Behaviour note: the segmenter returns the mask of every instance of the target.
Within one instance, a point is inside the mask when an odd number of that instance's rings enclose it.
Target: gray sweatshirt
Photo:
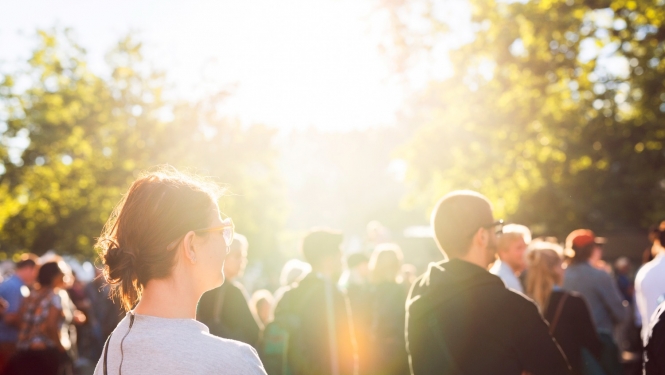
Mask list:
[[[145,374],[165,375],[188,374],[229,374],[266,375],[265,371],[255,349],[246,344],[236,341],[219,338],[210,334],[207,326],[195,320],[189,319],[171,319],[142,315],[136,315],[130,331],[129,327],[130,319],[128,314],[116,327],[109,342],[107,365],[108,375],[119,375],[121,363],[123,375]],[[103,375],[103,353],[95,369],[94,375]]]

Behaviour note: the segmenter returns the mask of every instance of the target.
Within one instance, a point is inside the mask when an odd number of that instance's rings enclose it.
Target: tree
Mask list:
[[[469,0],[472,11],[470,26],[474,31],[472,40],[449,52],[455,75],[445,80],[434,80],[416,99],[407,122],[418,130],[401,152],[409,164],[408,176],[414,187],[414,196],[432,202],[446,192],[458,188],[471,188],[483,192],[495,202],[499,213],[514,220],[532,224],[536,232],[562,235],[576,227],[588,227],[602,231],[644,227],[665,215],[665,155],[662,148],[665,137],[665,8],[662,1],[590,0],[537,0],[521,2]],[[446,38],[450,29],[439,15],[445,13],[448,2],[408,0],[401,2],[386,2],[403,40],[426,40],[432,46]],[[423,20],[431,26],[422,34]],[[426,11],[419,17],[413,9]],[[417,34],[411,24],[420,25]]]
[[[103,79],[87,68],[85,52],[73,39],[70,32],[39,31],[40,43],[23,71],[6,73],[0,86],[0,124],[6,125],[0,150],[4,171],[0,178],[3,203],[0,209],[0,241],[5,252],[28,250],[38,253],[54,248],[62,253],[91,255],[93,242],[114,206],[140,171],[159,164],[169,163],[181,169],[191,169],[216,177],[239,195],[226,199],[229,214],[237,214],[238,231],[246,230],[264,249],[274,245],[275,233],[281,225],[279,194],[270,196],[271,200],[246,199],[248,192],[265,187],[267,179],[273,186],[280,186],[274,172],[272,138],[274,134],[262,126],[244,126],[230,119],[219,118],[214,110],[223,104],[224,95],[217,95],[197,103],[164,100],[165,77],[147,64],[141,55],[141,45],[130,36],[121,40],[108,56],[110,78]],[[259,232],[256,228],[258,222],[271,229]],[[253,172],[264,167],[266,177]]]

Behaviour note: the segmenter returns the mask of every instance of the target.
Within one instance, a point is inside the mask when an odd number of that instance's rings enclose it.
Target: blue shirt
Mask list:
[[[593,267],[587,262],[570,264],[565,272],[563,288],[567,290],[580,293],[588,302],[597,331],[604,333],[611,333],[615,326],[625,321],[628,316],[628,309],[623,304],[623,300],[616,284],[611,276],[607,273]]]
[[[507,288],[512,289],[521,293],[525,293],[524,292],[522,285],[519,279],[515,274],[511,267],[507,264],[498,259],[489,271],[491,273],[501,278]]]
[[[25,286],[21,279],[14,274],[10,278],[0,284],[0,297],[6,300],[9,304],[6,313],[16,313],[20,308],[21,303],[24,297],[20,289]],[[16,343],[18,340],[19,329],[16,327],[8,325],[0,318],[0,342],[9,342]]]

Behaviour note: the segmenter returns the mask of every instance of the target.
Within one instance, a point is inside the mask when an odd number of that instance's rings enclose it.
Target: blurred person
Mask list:
[[[284,292],[290,288],[292,284],[299,281],[311,272],[311,267],[309,264],[298,259],[291,259],[285,263],[280,273],[280,287],[275,291],[274,296],[275,301],[279,301]]]
[[[367,224],[366,229],[367,239],[370,249],[382,243],[387,242],[391,240],[391,235],[389,230],[380,222],[376,220],[372,220]]]
[[[497,243],[497,254],[499,259],[495,261],[490,270],[491,273],[501,278],[507,288],[513,289],[521,293],[525,292],[524,291],[521,283],[519,277],[526,267],[525,254],[528,244],[531,239],[531,234],[529,230],[526,226],[515,224],[510,224],[503,227],[503,232],[499,237]]]
[[[92,304],[85,292],[85,285],[77,276],[75,272],[71,272],[72,281],[70,286],[65,290],[74,309],[79,311],[86,316],[86,322],[83,324],[77,324],[72,327],[72,358],[77,361],[74,365],[92,365],[88,362],[88,358],[96,359],[90,351],[94,348],[91,326],[89,320],[91,313]]]
[[[634,301],[635,288],[630,276],[631,268],[631,264],[630,260],[626,257],[621,257],[616,260],[614,264],[615,276],[616,282],[623,299],[627,301],[632,305]]]
[[[665,375],[665,301],[661,303],[652,316],[649,324],[644,324],[648,326],[648,330],[644,340],[644,360],[643,375]]]
[[[665,298],[665,245],[665,222],[660,224],[658,236],[654,239],[652,248],[653,260],[642,266],[636,275],[635,282],[636,304],[643,323],[642,336],[643,341],[648,332],[650,319],[657,307]]]
[[[372,315],[372,307],[371,294],[369,280],[369,259],[364,253],[353,253],[347,256],[346,261],[347,266],[340,278],[339,284],[341,289],[345,292],[348,298],[353,320],[354,331],[358,352],[358,368],[359,374],[366,374],[369,370],[369,355]]]
[[[73,373],[71,357],[69,353],[73,348],[70,333],[70,324],[77,322],[82,322],[86,319],[80,312],[72,308],[72,303],[64,289],[71,277],[70,271],[63,261],[51,261],[40,266],[37,278],[38,286],[23,302],[20,309],[21,322],[16,354],[8,365],[5,374],[10,375],[17,374],[28,375],[69,374]]]
[[[562,265],[562,249],[557,245],[549,243],[549,248],[542,246],[529,252],[527,258],[529,271],[526,277],[526,295],[534,300],[542,314],[549,324],[549,330],[563,351],[571,366],[574,374],[579,375],[584,374],[583,350],[585,349],[596,358],[600,357],[602,349],[602,344],[595,329],[590,312],[584,297],[577,293],[564,291],[562,288],[564,272]],[[586,361],[597,365],[597,361],[586,355]]]
[[[144,174],[134,181],[111,215],[96,245],[101,254],[104,275],[115,291],[127,313],[109,337],[95,371],[95,375],[118,374],[200,374],[209,373],[266,374],[255,350],[247,344],[210,335],[207,326],[195,320],[197,304],[204,292],[220,286],[224,282],[223,265],[233,239],[234,226],[230,218],[222,220],[217,203],[219,189],[214,184],[179,172],[169,166],[159,170]]]
[[[570,264],[566,269],[564,279],[564,289],[580,293],[588,302],[598,334],[603,344],[601,359],[602,366],[609,375],[620,374],[622,370],[619,361],[619,349],[614,339],[613,334],[614,329],[627,320],[629,312],[613,279],[608,273],[593,266],[602,256],[601,244],[605,243],[605,239],[597,237],[590,229],[579,229],[570,233],[566,240],[566,248],[572,250],[574,254]]]
[[[648,239],[651,245],[646,248],[643,252],[642,257],[642,265],[643,265],[651,261],[654,257],[653,250],[653,246],[654,242],[659,236],[660,232],[659,228],[665,221],[660,222],[662,223],[651,225],[648,230]]]
[[[30,288],[37,278],[38,269],[37,256],[33,254],[22,254],[15,266],[15,273],[0,284],[0,296],[7,304],[4,312],[0,321],[0,374],[10,359],[16,351],[16,345],[18,340],[20,320],[19,310],[21,306],[23,299],[30,295]]]
[[[629,304],[629,319],[625,320],[614,332],[621,351],[636,352],[640,352],[642,348],[641,339],[641,320],[639,317],[639,312],[636,305],[634,279],[632,275],[632,264],[629,258],[625,257],[619,257],[614,263],[614,270],[613,275],[621,296]]]
[[[197,310],[197,320],[208,326],[211,334],[224,338],[240,341],[256,347],[259,336],[260,329],[255,317],[252,313],[249,304],[246,291],[237,278],[242,276],[247,263],[248,242],[245,236],[236,233],[223,267],[225,282],[219,287],[204,293],[199,302]]]
[[[348,375],[356,374],[357,366],[356,347],[349,305],[346,295],[336,286],[342,271],[342,255],[341,246],[343,238],[341,233],[327,229],[315,228],[304,237],[302,243],[302,250],[305,260],[311,265],[312,271],[288,289],[277,303],[273,325],[287,331],[288,342],[281,349],[286,353],[264,350],[266,367],[271,374],[285,374],[282,369],[287,368],[290,373],[295,375],[316,374]],[[268,340],[272,334],[269,326],[267,330]],[[279,363],[284,356],[287,363]]]
[[[300,280],[307,274],[311,271],[311,267],[309,264],[298,259],[291,259],[285,263],[280,274],[280,286],[288,286]]]
[[[114,303],[110,296],[111,288],[104,280],[103,275],[100,269],[95,268],[95,276],[93,280],[85,286],[84,291],[87,297],[91,302],[90,315],[88,320],[91,328],[93,341],[90,345],[88,355],[90,360],[97,360],[101,355],[103,346],[106,340],[115,328],[122,318],[122,309],[119,303]]]
[[[416,266],[412,264],[407,264],[402,265],[400,272],[403,281],[407,287],[410,287],[418,276],[418,274]]]
[[[252,309],[252,313],[259,319],[260,327],[263,328],[273,320],[274,297],[270,291],[263,289],[254,292],[250,300],[250,308]]]
[[[368,282],[369,270],[368,266],[369,264],[369,260],[367,256],[361,253],[351,253],[346,259],[347,266],[342,275],[339,282],[340,286],[348,292],[350,287],[351,289],[355,286],[365,287]]]
[[[408,358],[405,348],[404,330],[405,326],[405,311],[404,307],[408,291],[407,287],[403,284],[400,274],[403,257],[402,251],[398,245],[390,243],[385,243],[377,246],[371,256],[369,264],[370,280],[372,286],[371,307],[371,322],[370,331],[371,365],[369,374],[382,375],[403,375],[409,373]]]
[[[538,375],[557,375],[570,374],[570,368],[562,352],[548,331],[548,327],[534,303],[520,294],[505,287],[501,279],[487,271],[489,264],[495,260],[497,233],[501,231],[502,221],[495,221],[490,202],[481,194],[471,191],[455,191],[441,198],[434,209],[431,221],[437,245],[447,259],[436,263],[430,263],[427,271],[413,283],[406,305],[406,339],[412,375],[437,374],[482,374],[519,375],[523,373]]]

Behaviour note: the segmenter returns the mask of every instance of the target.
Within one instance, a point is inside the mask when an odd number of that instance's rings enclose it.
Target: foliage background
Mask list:
[[[282,134],[268,124],[248,124],[222,114],[231,91],[224,91],[193,101],[168,98],[168,72],[159,72],[143,58],[141,42],[131,35],[121,39],[106,57],[109,75],[94,74],[88,66],[86,52],[67,29],[41,30],[32,57],[21,68],[2,72],[0,87],[0,131],[2,135],[0,189],[0,257],[23,251],[42,253],[50,249],[87,258],[93,257],[91,245],[115,203],[140,171],[164,163],[214,177],[228,186],[231,194],[221,200],[222,211],[235,219],[238,231],[247,235],[252,245],[250,258],[274,264],[297,253],[298,237],[313,224],[342,228],[350,237],[363,238],[367,221],[379,219],[399,238],[406,227],[425,224],[434,201],[452,189],[471,188],[490,196],[500,217],[530,225],[536,234],[561,236],[578,227],[588,227],[604,234],[641,230],[665,216],[665,60],[665,5],[663,0],[547,0],[513,1],[467,0],[472,12],[468,35],[460,37],[448,11],[451,0],[376,0],[376,16],[391,21],[382,49],[395,66],[395,74],[407,77],[444,45],[454,74],[431,79],[405,105],[397,124],[364,130],[332,133],[312,129]],[[358,251],[367,244],[357,241],[348,245]]]

